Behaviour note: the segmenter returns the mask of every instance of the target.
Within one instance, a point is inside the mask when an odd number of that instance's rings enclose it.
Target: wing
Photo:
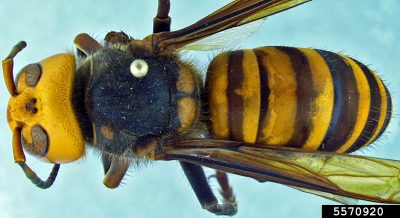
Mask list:
[[[222,170],[227,172],[254,178],[258,180],[275,182],[304,189],[309,189],[330,194],[383,203],[400,203],[400,161],[382,159],[343,154],[320,152],[308,152],[294,149],[265,147],[240,142],[206,139],[181,139],[164,142],[162,150],[164,160],[180,160]]]
[[[232,46],[236,46],[255,33],[264,21],[264,19],[260,19],[237,27],[228,29],[224,31],[215,33],[215,34],[209,36],[198,40],[188,44],[178,49],[179,50],[191,50],[204,51],[220,49]]]
[[[358,199],[350,198],[333,194],[309,189],[299,188],[298,187],[288,186],[290,187],[298,190],[303,192],[313,194],[323,198],[337,202],[342,204],[349,205],[357,205],[358,203]]]
[[[236,0],[218,10],[195,23],[185,28],[176,31],[168,32],[163,32],[151,35],[150,35],[153,45],[157,45],[161,52],[170,50],[185,49],[185,46],[204,38],[229,29],[239,27],[264,18],[271,15],[299,5],[311,0]],[[186,48],[190,49],[194,47],[193,44]],[[200,47],[196,46],[198,51]]]

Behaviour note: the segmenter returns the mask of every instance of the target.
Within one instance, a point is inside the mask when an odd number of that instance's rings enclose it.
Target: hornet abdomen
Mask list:
[[[213,59],[208,69],[207,80],[210,116],[211,116],[211,130],[215,137],[225,139],[275,146],[282,146],[313,150],[332,151],[341,153],[346,152],[351,152],[371,143],[381,135],[388,125],[392,111],[390,95],[380,78],[363,64],[347,56],[323,50],[286,47],[262,47],[254,49],[240,50],[222,53]]]

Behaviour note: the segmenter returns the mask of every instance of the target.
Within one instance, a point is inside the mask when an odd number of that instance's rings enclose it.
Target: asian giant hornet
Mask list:
[[[7,112],[7,119],[13,134],[14,158],[30,180],[40,188],[48,188],[54,183],[60,164],[74,161],[84,156],[85,144],[101,151],[105,174],[104,184],[111,188],[117,187],[132,161],[148,160],[178,160],[203,208],[219,215],[234,215],[238,208],[225,172],[251,177],[259,181],[270,181],[296,187],[326,197],[324,193],[385,203],[399,203],[399,172],[400,162],[346,154],[372,143],[380,136],[388,125],[392,111],[390,94],[380,78],[365,65],[347,56],[322,50],[275,46],[225,52],[215,57],[210,63],[204,88],[196,67],[181,58],[179,50],[212,50],[233,44],[249,35],[269,16],[302,4],[308,0],[236,0],[188,27],[170,32],[169,0],[160,0],[152,34],[140,41],[120,32],[109,32],[102,45],[87,34],[79,34],[74,40],[78,54],[58,54],[23,68],[14,81],[13,72],[13,57],[27,45],[23,42],[18,43],[3,62],[4,79],[11,96]],[[54,168],[46,181],[42,181],[25,163],[24,151],[53,164]],[[216,177],[221,187],[224,202],[219,204],[210,187],[201,165],[217,169]]]

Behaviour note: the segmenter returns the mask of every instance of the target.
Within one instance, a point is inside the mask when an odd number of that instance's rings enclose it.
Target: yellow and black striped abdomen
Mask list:
[[[261,47],[256,49],[240,50],[223,53],[213,59],[208,69],[207,82],[212,133],[218,138],[268,145],[294,147],[309,150],[317,150],[342,152],[352,152],[363,146],[371,143],[381,135],[389,123],[392,108],[390,96],[388,91],[379,77],[364,65],[353,59],[343,55],[321,50],[286,47]]]

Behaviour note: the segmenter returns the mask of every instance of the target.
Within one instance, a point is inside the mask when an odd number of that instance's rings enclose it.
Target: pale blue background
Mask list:
[[[102,168],[98,158],[90,150],[83,161],[62,166],[57,180],[50,190],[38,190],[25,177],[17,165],[13,163],[11,148],[11,135],[5,119],[6,106],[9,97],[4,84],[0,83],[0,217],[215,217],[202,210],[177,162],[157,163],[140,170],[132,169],[123,186],[115,190],[106,189],[102,184]],[[252,48],[264,45],[282,45],[319,48],[340,52],[353,56],[377,71],[388,84],[393,96],[395,113],[399,114],[400,60],[400,24],[400,2],[395,0],[317,0],[297,8],[269,18],[255,35],[240,45],[241,48]],[[16,59],[15,72],[27,64],[38,61],[53,54],[73,49],[72,40],[77,33],[86,32],[102,39],[107,32],[113,30],[122,30],[136,38],[141,38],[150,33],[157,0],[125,1],[92,1],[76,0],[64,1],[0,0],[0,57],[6,57],[12,46],[20,40],[26,40],[29,46]],[[322,204],[331,204],[332,202],[279,185],[270,183],[258,183],[252,179],[230,176],[239,205],[238,217],[320,217]],[[178,29],[190,24],[229,2],[225,0],[172,0],[173,29]],[[392,121],[388,133],[373,148],[362,152],[362,154],[395,159],[400,159],[399,132],[400,122],[397,115]],[[28,163],[43,176],[47,175],[51,167],[29,157]],[[215,53],[196,52],[189,55],[198,59],[201,66],[205,67],[208,61]]]

